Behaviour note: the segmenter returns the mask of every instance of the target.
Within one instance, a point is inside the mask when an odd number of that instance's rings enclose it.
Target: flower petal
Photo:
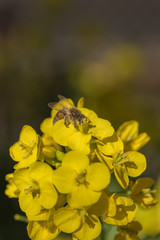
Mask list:
[[[123,165],[119,165],[114,168],[114,173],[117,180],[121,186],[125,189],[128,187],[129,181],[129,180],[126,167]]]
[[[78,173],[80,173],[86,169],[86,168],[89,164],[89,158],[84,154],[78,151],[71,151],[67,153],[66,153],[63,158],[62,161],[62,166],[65,167],[69,167],[73,169]]]
[[[26,145],[30,146],[31,144],[31,146],[35,144],[34,143],[38,142],[37,141],[37,135],[34,129],[28,125],[24,125],[21,131],[20,135],[19,140]]]
[[[80,229],[79,229],[75,232],[74,233],[74,234],[78,239],[83,240],[92,240],[96,238],[100,235],[102,228],[99,218],[95,215],[88,215],[90,216],[86,217],[86,220]]]
[[[40,183],[40,201],[42,206],[47,209],[51,209],[54,205],[55,207],[56,201],[57,203],[58,196],[57,192],[53,185],[54,184],[52,184],[48,182],[45,181]]]
[[[56,238],[56,237],[60,232],[60,230],[55,226],[53,222],[51,224],[50,222],[51,229],[48,227],[46,222],[39,222],[33,221],[35,222],[29,222],[28,226],[27,227],[28,234],[31,239],[38,240],[51,240]]]
[[[54,172],[52,168],[46,163],[42,162],[36,162],[32,164],[31,164],[29,169],[30,177],[35,180],[39,183],[44,181],[53,182],[53,178]]]
[[[52,132],[52,136],[55,141],[59,144],[63,146],[67,146],[69,144],[67,143],[68,137],[69,137],[73,135],[73,133],[75,133],[77,131],[71,123],[67,128],[64,124],[64,119],[62,119],[58,121],[53,125]]]
[[[96,126],[91,129],[92,133],[93,136],[101,140],[103,140],[105,138],[109,137],[113,135],[114,131],[113,127],[112,127],[110,122],[107,120],[101,118],[97,118],[93,120],[92,119],[92,124]]]
[[[50,137],[52,137],[52,133],[53,123],[53,118],[48,118],[44,119],[40,126],[41,131],[45,134]]]
[[[19,200],[20,208],[27,214],[31,215],[35,215],[39,213],[41,209],[40,199],[36,197],[34,199],[31,194],[26,194],[23,190],[21,193],[20,191]]]
[[[62,207],[64,208],[60,208],[55,212],[54,217],[54,221],[57,227],[62,231],[66,233],[71,233],[78,229],[81,223],[81,217],[78,213],[77,210],[72,209],[68,207]]]
[[[89,206],[97,202],[101,196],[102,192],[96,192],[88,188],[83,184],[82,184],[72,189],[71,195],[70,193],[67,197],[67,201],[70,206],[70,207],[75,208],[84,207]]]
[[[128,175],[132,177],[136,177],[140,175],[141,173],[145,171],[146,167],[146,159],[144,155],[138,152],[134,151],[129,151],[127,152],[126,153],[126,154],[129,158],[130,161],[125,163],[126,168],[127,166]]]
[[[108,168],[108,167],[101,163],[94,163],[90,165],[89,165],[86,170],[87,170],[86,180],[89,184],[89,186],[88,187],[92,189],[94,191],[100,191],[105,188],[107,187],[110,182],[110,172]]]
[[[108,156],[112,156],[116,153],[120,151],[123,152],[124,146],[122,141],[118,136],[118,141],[111,142],[105,143],[107,144],[103,145],[98,144],[98,147],[99,151]]]
[[[139,123],[136,121],[133,120],[125,122],[118,128],[117,132],[118,136],[120,136],[121,137],[123,141],[130,141],[138,135]]]
[[[76,176],[77,176],[76,172],[72,169],[68,167],[60,167],[54,171],[53,181],[57,189],[60,193],[65,193],[63,194],[70,193],[72,191],[73,187],[75,187],[76,182],[75,181]]]
[[[80,108],[80,110],[84,116],[87,116],[85,117],[89,118],[89,119],[92,123],[92,120],[96,119],[97,118],[98,118],[97,114],[93,111],[89,109],[85,108]]]
[[[67,145],[73,150],[77,150],[82,152],[88,155],[90,152],[90,147],[89,143],[91,138],[91,135],[89,134],[85,134],[80,132],[76,130],[73,135],[68,137],[67,141]]]

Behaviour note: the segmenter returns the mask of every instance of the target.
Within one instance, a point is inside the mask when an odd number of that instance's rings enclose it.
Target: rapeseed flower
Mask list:
[[[150,138],[146,132],[139,134],[139,123],[137,121],[131,120],[133,121],[128,121],[123,123],[118,129],[117,131],[117,135],[122,139],[124,143],[125,151],[135,150],[136,151],[138,150],[146,144],[150,139]]]
[[[135,183],[131,182],[130,187],[130,195],[132,199],[140,203],[142,207],[148,208],[155,205],[157,202],[156,198],[155,197],[155,190],[151,190],[151,186],[154,184],[154,180],[150,178],[140,178],[136,180]]]
[[[54,221],[54,214],[55,210],[53,209],[52,209],[48,211],[44,211],[40,213],[40,214],[36,216],[36,218],[34,217],[35,220],[34,221],[30,219],[29,223],[28,224],[27,229],[29,237],[33,240],[51,240],[56,238],[60,232],[60,230],[55,226]]]
[[[7,174],[5,177],[5,180],[9,182],[8,183],[6,186],[5,194],[10,198],[18,198],[19,194],[19,191],[13,180],[13,173],[9,173],[11,174]]]
[[[100,154],[99,156],[101,157],[101,161],[105,162],[112,172],[113,170],[115,175],[115,176],[120,185],[125,189],[128,187],[129,183],[129,177],[127,176],[135,177],[139,176],[146,168],[146,160],[144,155],[136,151],[132,151],[124,152],[124,145],[119,136],[117,141],[109,142],[105,143],[107,144],[98,144],[98,149]]]
[[[131,222],[134,218],[137,210],[137,206],[134,203],[132,199],[126,197],[120,196],[118,196],[114,194],[112,194],[109,199],[109,206],[108,210],[104,216],[104,220],[102,220],[108,224],[116,225],[118,226],[125,225]]]
[[[19,137],[19,141],[10,147],[10,154],[13,160],[19,162],[13,167],[16,169],[25,168],[29,166],[32,163],[40,159],[40,155],[42,146],[42,141],[40,137],[35,131],[33,128],[27,125],[25,125],[22,129]]]
[[[54,186],[53,185],[53,177],[54,173],[51,167],[49,166],[45,163],[40,162],[36,162],[36,163],[31,164],[29,168],[25,169],[21,169],[17,170],[14,174],[14,182],[20,192],[19,197],[19,203],[22,210],[23,211],[27,214],[31,214],[35,215],[39,213],[40,212],[42,207],[48,209],[50,209],[56,204],[58,196]]]
[[[66,233],[73,233],[73,236],[80,240],[92,240],[96,238],[100,235],[102,227],[99,218],[95,215],[90,212],[90,213],[85,209],[81,208],[77,209],[66,206],[68,207],[59,208],[56,212],[54,216],[54,221],[56,226],[62,231]]]
[[[20,207],[26,216],[15,218],[20,220],[25,219],[28,224],[27,231],[31,240],[50,240],[57,239],[64,234],[70,234],[73,240],[97,240],[102,232],[101,220],[110,225],[117,225],[119,234],[115,236],[115,240],[138,240],[138,233],[141,228],[140,224],[134,221],[137,209],[139,206],[134,203],[140,203],[143,207],[148,208],[156,204],[154,192],[151,188],[154,181],[149,178],[140,178],[129,182],[129,177],[138,177],[146,168],[146,161],[145,156],[137,151],[148,142],[149,136],[145,133],[139,134],[138,121],[129,121],[122,124],[116,132],[109,121],[98,117],[95,112],[84,107],[84,98],[80,99],[76,107],[71,99],[67,99],[62,96],[59,96],[60,101],[56,104],[52,103],[48,104],[53,107],[50,118],[46,118],[41,124],[42,136],[38,135],[32,127],[25,125],[22,129],[18,141],[10,147],[10,154],[13,160],[17,162],[14,168],[14,172],[6,175],[7,184],[5,194],[11,198],[18,198]],[[118,193],[112,189],[111,175],[113,171],[117,180],[124,190]]]
[[[103,164],[98,162],[90,164],[89,158],[83,153],[76,151],[70,151],[63,156],[62,162],[62,166],[55,170],[53,178],[54,179],[54,183],[56,187],[59,192],[64,194],[68,194],[68,201],[70,205],[75,207],[88,206],[93,204],[97,202],[102,194],[102,190],[107,187],[110,181],[110,173],[108,168]]]

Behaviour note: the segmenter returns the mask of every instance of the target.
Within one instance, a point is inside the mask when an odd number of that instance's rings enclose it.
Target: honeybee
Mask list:
[[[68,101],[64,96],[60,95],[58,95],[59,100],[58,104],[60,105],[60,108],[55,106],[58,103],[52,102],[48,104],[48,106],[53,109],[58,111],[57,112],[53,120],[53,125],[58,121],[62,119],[64,119],[64,123],[67,128],[70,123],[72,123],[76,128],[77,124],[82,124],[84,120],[88,120],[88,118],[82,114],[80,110]],[[65,102],[65,106],[64,104]]]

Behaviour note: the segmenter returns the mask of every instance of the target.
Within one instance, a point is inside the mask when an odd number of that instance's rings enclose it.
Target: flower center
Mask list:
[[[23,157],[24,159],[31,155],[36,143],[34,141],[29,145],[26,144],[21,141],[19,141],[19,146],[21,147],[22,151],[24,151]]]
[[[113,157],[113,165],[116,166],[121,165],[127,162],[129,162],[130,159],[129,158],[126,154],[120,151],[119,151],[115,153]]]
[[[40,195],[40,189],[39,185],[36,181],[32,180],[32,183],[29,187],[24,189],[25,193],[28,194],[32,194],[32,197],[35,198],[37,197],[37,199]]]
[[[83,224],[84,223],[86,222],[86,218],[88,215],[87,211],[83,209],[82,209],[80,210],[79,211],[79,215],[81,216],[81,220]]]
[[[86,173],[87,173],[85,169],[82,173],[78,174],[76,178],[75,177],[76,183],[76,185],[79,186],[81,184],[86,184],[87,183],[85,179],[86,177]]]

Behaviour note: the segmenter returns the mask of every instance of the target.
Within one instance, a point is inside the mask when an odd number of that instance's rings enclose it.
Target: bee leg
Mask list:
[[[66,114],[64,118],[64,123],[67,128],[68,128],[69,124],[68,117]]]

